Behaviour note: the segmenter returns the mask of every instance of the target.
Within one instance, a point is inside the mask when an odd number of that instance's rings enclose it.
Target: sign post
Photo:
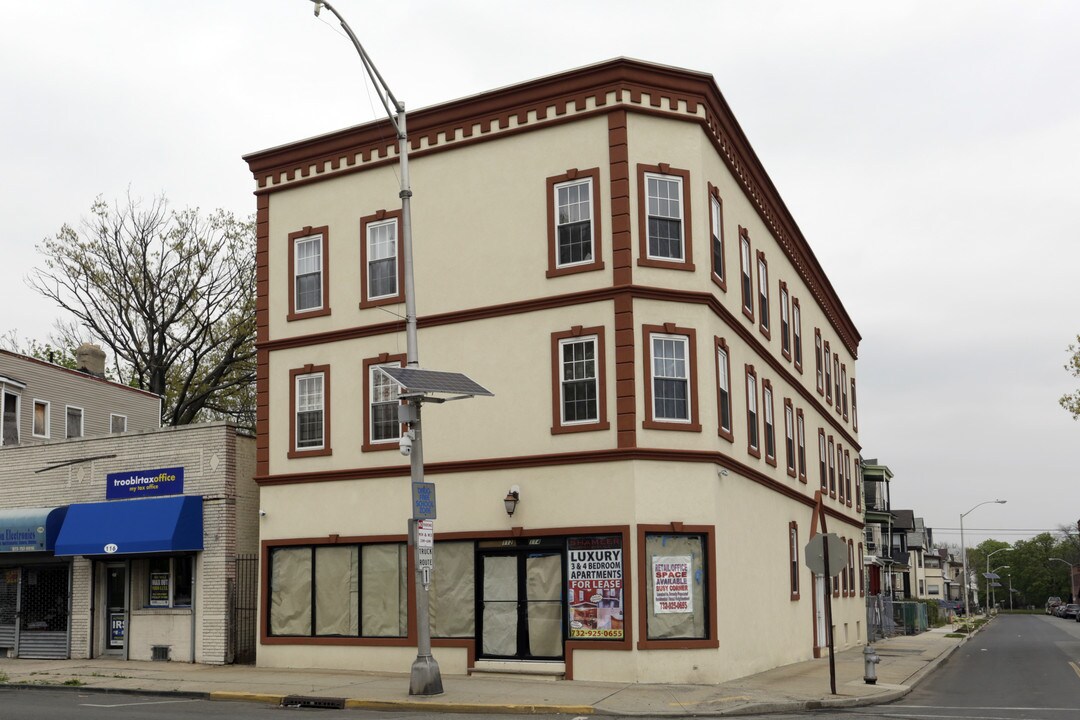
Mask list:
[[[816,574],[823,575],[826,583],[824,595],[826,619],[826,631],[828,641],[831,694],[836,695],[835,659],[832,626],[831,579],[847,566],[847,544],[836,535],[831,533],[822,533],[812,537],[804,548],[805,565]]]

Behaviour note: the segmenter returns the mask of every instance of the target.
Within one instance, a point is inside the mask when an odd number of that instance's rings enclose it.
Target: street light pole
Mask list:
[[[323,0],[311,0],[315,5],[315,16],[324,7],[333,14],[353,44],[396,132],[399,144],[400,196],[402,208],[401,220],[406,327],[407,366],[411,368],[418,368],[417,322],[413,262],[411,219],[411,190],[408,165],[408,143],[405,105],[397,100],[348,24],[330,3]],[[424,575],[416,562],[417,657],[412,666],[410,678],[410,695],[438,695],[444,693],[439,668],[431,652],[430,621],[428,609],[428,578]],[[411,407],[410,436],[412,447],[410,458],[410,474],[412,483],[423,483],[424,477],[422,436],[420,424],[422,397],[416,396],[406,400]],[[415,521],[410,521],[410,534],[416,547]]]
[[[1048,558],[1049,561],[1055,561],[1063,563],[1069,566],[1070,570],[1069,583],[1070,581],[1070,595],[1073,603],[1075,603],[1077,598],[1072,591],[1073,586],[1072,581],[1072,576],[1075,571],[1075,565],[1063,559],[1059,558]]]
[[[970,619],[969,589],[969,575],[963,524],[964,517],[972,512],[977,508],[983,505],[992,503],[1003,504],[1007,502],[1006,500],[996,499],[998,500],[985,501],[976,505],[966,512],[960,515],[961,544],[964,578],[963,576],[964,595],[965,617],[966,622]]]
[[[1004,551],[1010,551],[1014,548],[1008,547],[1004,547],[997,550],[993,551],[986,556],[986,573],[985,577],[987,584],[987,595],[991,598],[991,602],[988,608],[988,615],[990,608],[993,608],[993,602],[992,579],[987,576],[991,573],[990,568],[990,558],[997,553]]]
[[[987,578],[989,585],[990,583],[991,601],[991,607],[996,609],[996,590],[993,589],[997,585],[996,580]],[[1010,569],[1010,565],[1002,565],[1004,566],[999,566],[991,570],[989,574],[996,575],[1000,569]]]

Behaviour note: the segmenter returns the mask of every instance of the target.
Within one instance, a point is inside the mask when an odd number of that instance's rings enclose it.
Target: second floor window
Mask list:
[[[683,261],[685,257],[683,230],[682,181],[680,177],[646,174],[648,257],[652,259]]]
[[[400,403],[398,396],[398,386],[384,373],[378,370],[379,365],[369,366],[370,430],[372,443],[383,443],[396,442],[401,436],[401,426],[398,415],[398,407]],[[380,365],[384,367],[401,367],[399,362]]]
[[[711,196],[710,201],[711,245],[712,265],[712,271],[715,278],[725,289],[725,276],[722,219],[722,208],[720,200],[717,196]]]
[[[32,430],[35,437],[49,437],[50,433],[50,403],[35,399],[34,404],[33,426]]]
[[[791,348],[790,297],[787,288],[785,284],[781,284],[780,293],[781,346],[782,353],[786,358],[790,358],[791,354]]]
[[[786,464],[787,470],[790,475],[795,476],[796,472],[795,439],[795,430],[794,411],[790,401],[785,401],[785,438]]]
[[[756,457],[760,457],[758,429],[757,392],[757,379],[752,370],[748,370],[746,378],[747,408],[748,446],[749,453]]]
[[[775,427],[774,421],[773,398],[773,392],[768,380],[763,380],[763,393],[764,433],[766,456],[766,460],[775,466],[776,462]]]
[[[561,370],[560,399],[563,424],[594,423],[599,420],[599,394],[597,364],[597,337],[565,339],[559,343]]]
[[[20,443],[19,430],[19,405],[20,395],[4,391],[0,395],[2,399],[2,437],[0,437],[0,445],[16,445]]]
[[[653,418],[659,421],[670,421],[689,422],[691,417],[690,412],[688,359],[688,342],[686,336],[652,335],[652,350]]]
[[[324,373],[313,373],[305,375],[298,375],[295,380],[296,412],[296,429],[295,446],[297,450],[313,450],[322,449],[324,445]]]
[[[721,433],[730,438],[732,431],[730,380],[730,357],[726,345],[718,345],[717,352],[718,394],[719,412],[719,423]]]
[[[65,408],[66,422],[65,437],[68,439],[83,437],[83,409],[78,407],[68,406]]]
[[[768,269],[764,254],[759,251],[758,256],[758,275],[759,285],[758,289],[759,297],[759,326],[761,331],[768,337],[770,331]]]
[[[805,421],[803,411],[799,408],[796,415],[797,450],[798,456],[798,475],[801,481],[806,482],[807,478],[806,455]]]

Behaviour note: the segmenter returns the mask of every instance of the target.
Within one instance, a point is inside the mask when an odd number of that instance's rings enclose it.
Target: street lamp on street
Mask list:
[[[996,500],[986,501],[979,503],[966,512],[960,515],[961,547],[963,562],[963,569],[964,575],[963,580],[964,596],[965,618],[970,618],[969,589],[970,578],[969,574],[964,536],[963,519],[977,508],[983,505],[992,503],[1003,504],[1007,502],[1006,500],[998,499]]]
[[[993,580],[990,576],[990,558],[994,555],[1000,552],[1013,550],[1013,548],[1008,546],[991,552],[986,556],[986,566],[987,594],[990,600],[990,603],[988,607],[988,615],[989,613],[989,608],[993,608],[993,595],[992,586]]]
[[[989,572],[988,584],[989,584],[991,595],[991,608],[996,608],[996,591],[993,589],[998,586],[997,582],[1000,578],[997,574],[999,570],[1005,569],[1009,569],[1010,565],[1003,565],[995,568]]]

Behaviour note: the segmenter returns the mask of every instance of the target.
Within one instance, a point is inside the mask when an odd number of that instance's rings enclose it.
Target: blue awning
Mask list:
[[[55,556],[95,555],[123,555],[145,553],[196,551],[203,550],[203,517],[201,496],[177,496],[164,498],[70,505],[55,545]]]
[[[67,506],[46,508],[12,508],[0,509],[0,552],[35,552],[53,550],[60,529],[65,517]]]

